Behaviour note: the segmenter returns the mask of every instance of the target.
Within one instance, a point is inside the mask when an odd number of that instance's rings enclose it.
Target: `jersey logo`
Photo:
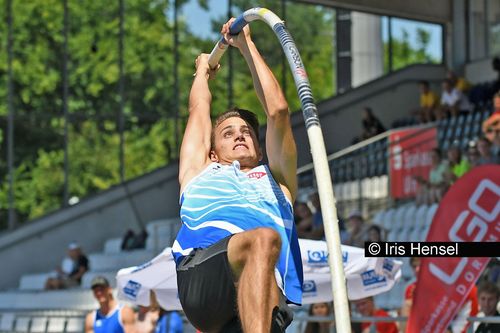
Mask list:
[[[252,178],[259,179],[267,175],[267,173],[265,172],[253,172],[251,173],[247,174],[248,178]]]

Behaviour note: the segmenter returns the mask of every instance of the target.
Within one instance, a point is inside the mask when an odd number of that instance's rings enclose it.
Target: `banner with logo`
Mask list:
[[[450,188],[441,202],[435,215],[426,241],[479,242],[486,242],[499,241],[500,237],[500,165],[488,165],[474,168],[463,176]],[[407,327],[407,332],[416,333],[437,333],[444,332],[455,315],[460,309],[472,287],[486,266],[490,258],[462,258],[458,257],[436,258],[427,258],[422,258],[415,291],[413,304]]]
[[[431,127],[427,128],[413,128],[397,130],[392,130],[389,138],[390,156],[389,160],[390,164],[389,172],[391,192],[392,198],[407,198],[416,196],[419,184],[413,176],[417,176],[427,180],[431,166],[431,150],[437,146],[437,131],[436,127]]]
[[[341,245],[345,276],[346,276],[348,297],[350,300],[354,300],[376,295],[390,290],[401,277],[401,261],[381,257],[377,258],[366,258],[364,255],[364,249],[345,245]],[[303,295],[303,304],[309,304],[321,302],[329,302],[333,300],[331,288],[331,278],[330,269],[328,265],[328,253],[326,241],[319,241],[299,239],[301,250],[304,274]]]
[[[177,293],[175,264],[170,248],[166,248],[162,253],[149,262],[139,266],[121,269],[117,275],[118,298],[139,305],[148,306],[150,301],[150,290],[154,291],[161,307],[167,310],[180,310],[181,308]],[[375,295],[390,290],[401,277],[401,261],[381,257],[377,258],[364,258],[364,249],[342,245],[344,268],[347,281],[347,289],[349,298],[353,300]],[[303,304],[310,304],[320,302],[328,302],[333,300],[331,289],[331,276],[328,264],[328,254],[326,242],[322,241],[299,239],[301,250],[304,272],[303,295]]]

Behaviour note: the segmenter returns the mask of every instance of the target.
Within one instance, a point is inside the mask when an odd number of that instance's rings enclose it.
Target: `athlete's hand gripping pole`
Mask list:
[[[323,136],[306,71],[294,42],[280,18],[272,12],[264,8],[253,8],[246,11],[235,20],[230,27],[230,35],[237,35],[245,25],[254,20],[261,20],[265,22],[272,28],[280,42],[289,63],[294,79],[299,97],[309,140],[318,187],[323,217],[325,234],[329,253],[329,263],[332,276],[332,285],[335,313],[336,331],[342,333],[351,333],[351,328],[345,278],[343,267],[337,214],[331,178]],[[228,46],[227,41],[222,37],[212,51],[209,58],[209,66],[215,69]]]

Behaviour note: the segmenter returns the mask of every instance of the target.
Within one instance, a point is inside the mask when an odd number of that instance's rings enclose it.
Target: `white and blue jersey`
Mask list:
[[[265,165],[261,165],[245,173],[240,170],[239,162],[235,161],[230,165],[224,165],[217,163],[212,163],[186,185],[180,199],[181,208],[180,215],[183,224],[172,247],[172,252],[177,263],[195,248],[206,248],[210,246],[229,235],[261,227],[268,227],[277,231],[281,235],[282,246],[279,259],[276,265],[277,272],[276,276],[278,284],[289,301],[301,305],[303,276],[300,250],[293,218],[293,210],[292,205],[272,176],[269,168]]]
[[[124,333],[121,317],[121,310],[122,306],[117,306],[115,309],[106,315],[101,314],[98,309],[94,312],[94,323],[93,327],[94,333]]]

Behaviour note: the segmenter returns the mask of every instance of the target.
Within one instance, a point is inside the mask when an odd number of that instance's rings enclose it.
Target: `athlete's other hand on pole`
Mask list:
[[[196,70],[195,76],[199,75],[207,78],[208,79],[214,79],[216,75],[220,68],[220,64],[218,64],[216,68],[212,69],[209,65],[208,61],[209,57],[209,54],[203,53],[202,53],[196,58],[195,62]]]
[[[242,51],[251,41],[250,28],[247,24],[238,35],[232,35],[228,32],[231,25],[235,20],[234,16],[227,22],[222,26],[221,33],[228,43],[230,45],[236,47]]]

